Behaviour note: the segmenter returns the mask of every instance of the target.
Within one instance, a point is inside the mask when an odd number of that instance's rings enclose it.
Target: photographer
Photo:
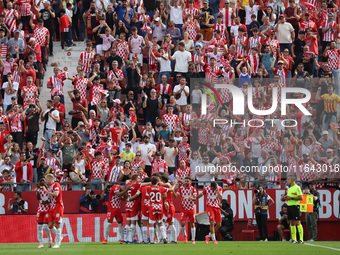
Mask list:
[[[274,202],[272,198],[265,192],[264,188],[260,185],[258,189],[254,191],[255,196],[254,196],[253,200],[253,204],[255,204],[255,215],[258,228],[260,236],[260,240],[268,241],[267,219],[268,217],[268,209],[272,204],[273,206]]]
[[[99,202],[98,200],[100,196],[99,195],[95,195],[93,191],[89,188],[87,188],[85,194],[83,194],[79,200],[80,206],[79,213],[91,213],[95,212],[99,204]]]
[[[306,225],[308,233],[309,241],[316,241],[317,239],[317,225],[318,211],[320,204],[320,194],[316,189],[316,183],[314,182],[310,182],[309,185],[309,189],[307,188],[305,189],[304,194],[313,195],[313,212],[307,212],[306,215]]]
[[[112,186],[112,185],[108,184],[110,183],[105,183],[103,192],[101,193],[100,198],[99,200],[104,202],[102,202],[102,207],[101,211],[104,213],[107,213],[107,209],[109,200],[109,196],[110,190]]]
[[[27,213],[28,209],[28,203],[24,200],[22,198],[22,193],[18,191],[14,193],[14,200],[17,200],[11,205],[12,198],[9,199],[8,204],[8,209],[9,213],[11,210],[13,214],[23,214]]]
[[[283,230],[286,229],[290,229],[289,223],[288,220],[288,207],[286,203],[285,202],[282,206],[282,211],[280,211],[280,215],[279,224],[277,226],[278,233],[281,238],[282,241],[286,241],[285,236],[284,238]]]
[[[222,221],[222,225],[220,229],[219,230],[221,234],[225,241],[232,241],[233,239],[231,233],[234,228],[233,215],[233,211],[230,206],[227,199],[222,199],[221,206]]]

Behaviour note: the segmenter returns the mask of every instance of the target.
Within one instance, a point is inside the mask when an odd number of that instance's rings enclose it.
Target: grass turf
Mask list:
[[[196,245],[192,245],[189,241],[187,245],[180,241],[177,245],[173,244],[135,245],[120,244],[116,243],[109,243],[106,245],[99,243],[62,243],[61,248],[59,249],[51,249],[47,248],[47,243],[43,249],[37,249],[38,244],[34,243],[0,244],[0,248],[1,254],[23,254],[27,255],[34,254],[69,254],[73,255],[82,254],[88,255],[117,254],[128,254],[141,255],[145,254],[149,255],[154,254],[159,254],[164,255],[169,254],[174,255],[182,254],[189,255],[193,254],[197,255],[202,254],[206,255],[215,254],[245,254],[278,255],[283,254],[294,255],[310,255],[325,254],[329,255],[334,254],[340,254],[340,242],[311,242],[312,245],[323,246],[331,248],[339,249],[338,251],[320,247],[298,244],[291,244],[288,242],[221,242],[217,245],[213,245],[211,241],[207,246],[204,242],[196,242]]]

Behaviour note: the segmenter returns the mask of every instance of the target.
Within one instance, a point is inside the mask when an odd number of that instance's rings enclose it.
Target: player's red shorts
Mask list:
[[[169,205],[169,209],[167,210],[164,209],[165,222],[168,223],[174,222],[174,219],[175,209],[174,205]]]
[[[141,212],[140,217],[141,215],[141,220],[147,220],[149,216],[149,206],[147,205],[142,205],[141,208]]]
[[[221,211],[219,208],[215,208],[213,207],[207,206],[207,213],[210,221],[221,222],[222,222]]]
[[[181,212],[181,221],[187,221],[188,218],[190,223],[194,223],[195,221],[195,209],[193,208],[192,210],[188,210],[184,211]]]
[[[48,222],[52,222],[61,223],[61,220],[63,216],[64,208],[60,206],[56,206],[54,209],[50,209],[48,217]]]
[[[38,210],[37,215],[37,223],[48,223],[49,213],[50,212],[39,212]]]
[[[108,208],[107,217],[108,222],[112,222],[114,218],[115,218],[118,223],[124,222],[123,221],[123,219],[121,209],[115,208]]]
[[[154,223],[157,221],[160,222],[163,218],[163,209],[156,209],[150,208],[149,215],[149,223],[153,224]]]
[[[130,209],[126,209],[126,216],[127,220],[138,220],[139,210],[138,208],[132,208]]]

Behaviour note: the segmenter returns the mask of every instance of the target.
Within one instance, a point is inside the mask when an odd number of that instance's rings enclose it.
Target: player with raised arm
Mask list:
[[[175,207],[173,203],[173,198],[172,194],[173,188],[177,183],[177,179],[172,186],[169,182],[169,175],[167,174],[162,173],[160,176],[161,181],[160,185],[166,188],[168,188],[167,195],[167,199],[166,201],[169,205],[167,209],[164,209],[164,222],[169,224],[169,229],[171,233],[171,243],[173,243],[177,244],[177,236],[176,229],[174,225]]]
[[[54,181],[55,178],[53,174],[47,174],[46,177],[47,190],[45,186],[44,188],[43,186],[43,190],[45,190],[49,196],[49,200],[51,201],[50,205],[48,221],[49,228],[50,228],[52,232],[55,236],[55,245],[51,248],[59,248],[62,240],[60,225],[62,221],[62,219],[64,208],[62,197],[62,193],[61,189],[60,184]]]
[[[141,206],[141,210],[140,211],[141,215],[142,227],[142,237],[143,241],[141,242],[144,244],[148,244],[147,235],[148,234],[147,229],[149,218],[149,209],[150,205],[149,196],[147,192],[148,186],[141,186],[139,190],[137,191],[135,195],[130,197],[129,200],[132,201],[140,197],[141,196],[140,202]],[[146,185],[150,185],[152,180],[148,177],[144,179],[144,183],[146,183]]]
[[[181,196],[181,204],[182,202],[181,211],[181,224],[182,230],[184,237],[184,243],[187,243],[186,222],[188,218],[189,220],[190,225],[191,229],[191,232],[192,244],[195,244],[196,231],[195,224],[195,210],[194,205],[195,207],[194,201],[196,201],[197,194],[197,190],[191,185],[192,183],[191,179],[188,175],[184,180],[184,185],[181,185],[179,189],[173,192],[175,198],[179,196]]]
[[[168,209],[168,203],[166,202],[168,189],[164,187],[157,185],[160,181],[158,177],[153,176],[151,179],[151,186],[147,188],[147,192],[149,196],[150,203],[149,216],[149,230],[150,244],[154,244],[155,230],[155,223],[158,222],[160,229],[163,243],[167,243],[166,236],[166,231],[165,227],[162,222],[163,218],[163,208]]]
[[[130,185],[129,185],[125,187],[118,184],[116,184],[111,187],[109,195],[109,203],[107,215],[107,221],[108,221],[107,225],[105,229],[103,244],[107,244],[107,242],[112,224],[113,223],[113,219],[115,218],[118,224],[118,231],[120,238],[120,243],[122,243],[123,237],[123,218],[121,208],[121,204],[122,196],[128,192],[131,187]]]
[[[49,200],[49,196],[46,191],[46,183],[45,178],[40,178],[38,182],[36,196],[37,194],[37,199],[39,203],[37,211],[37,238],[39,242],[39,246],[36,248],[43,248],[43,229],[47,235],[49,240],[48,245],[50,249],[52,246],[52,241],[51,232],[48,226],[48,219],[49,205],[50,201]]]
[[[216,240],[216,236],[215,235],[221,226],[222,219],[221,214],[220,205],[222,198],[222,188],[218,186],[216,182],[212,181],[210,185],[204,188],[202,193],[197,196],[197,200],[203,196],[206,195],[206,203],[207,211],[210,222],[210,236],[213,242],[213,244],[218,244]],[[208,244],[209,240],[209,235],[207,235],[206,238],[205,243]]]

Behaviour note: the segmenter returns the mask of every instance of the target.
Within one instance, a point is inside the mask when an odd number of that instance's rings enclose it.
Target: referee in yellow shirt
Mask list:
[[[324,113],[322,122],[323,126],[322,127],[322,131],[330,129],[330,127],[329,127],[331,123],[337,123],[337,106],[340,102],[340,97],[336,94],[334,92],[334,84],[328,84],[327,87],[327,94],[324,94],[320,96],[321,87],[319,87],[317,91],[316,98],[317,101],[322,100],[324,101]]]
[[[289,222],[290,222],[291,236],[291,243],[295,244],[298,243],[303,244],[303,228],[301,224],[300,217],[300,202],[303,198],[302,192],[300,187],[295,183],[296,179],[296,175],[291,175],[287,177],[287,180],[289,187],[287,194],[283,197],[287,201],[288,209],[287,213]],[[299,241],[297,241],[296,232],[296,226],[299,233]]]

